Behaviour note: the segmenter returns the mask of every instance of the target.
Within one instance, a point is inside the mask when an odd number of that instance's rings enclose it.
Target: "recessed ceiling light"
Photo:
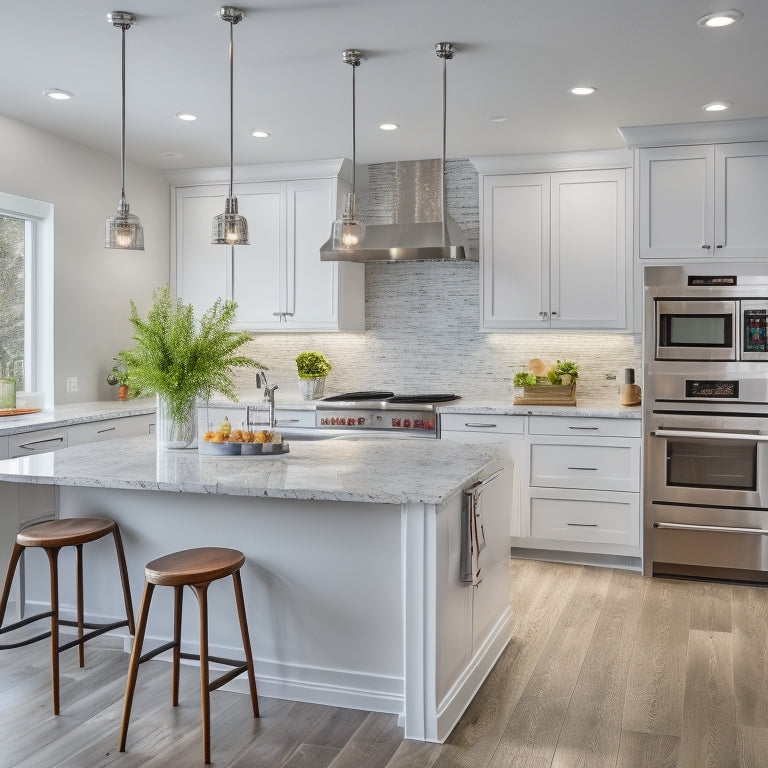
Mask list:
[[[166,152],[162,153],[163,158],[172,159],[177,159],[182,157],[183,156],[179,153],[175,152]]]
[[[730,102],[722,101],[715,101],[704,105],[702,108],[706,111],[714,112],[726,110],[734,105]]]
[[[503,114],[496,114],[488,117],[488,120],[494,122],[503,122],[507,120],[508,120],[508,116]]]
[[[194,121],[198,119],[196,115],[188,113],[181,112],[176,114],[177,118],[184,121]]]
[[[399,124],[389,122],[379,123],[378,126],[382,131],[393,131],[399,129]]]
[[[718,28],[732,25],[739,21],[743,16],[742,12],[736,9],[722,11],[708,14],[698,19],[697,26],[708,28]]]
[[[264,130],[256,129],[251,131],[251,136],[258,138],[267,138],[271,135],[270,132]]]
[[[569,89],[570,94],[581,96],[586,95],[590,95],[596,92],[597,88],[592,86],[576,86]]]
[[[73,98],[73,94],[70,92],[62,89],[55,88],[49,89],[42,91],[43,95],[55,100],[68,100]]]

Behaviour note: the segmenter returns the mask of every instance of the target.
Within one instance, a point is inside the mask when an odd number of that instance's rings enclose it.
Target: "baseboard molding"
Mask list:
[[[456,682],[438,705],[435,740],[441,743],[445,741],[462,715],[511,639],[513,623],[513,614],[511,606],[508,606],[476,652]]]
[[[548,561],[553,562],[608,567],[638,571],[642,571],[642,558],[630,556],[555,550],[537,549],[513,546],[510,553],[512,558]]]

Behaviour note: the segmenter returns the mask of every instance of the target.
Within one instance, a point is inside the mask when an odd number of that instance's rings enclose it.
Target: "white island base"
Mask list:
[[[109,516],[120,524],[137,611],[143,583],[143,566],[152,559],[173,551],[200,546],[225,546],[242,550],[247,558],[242,575],[259,695],[399,714],[408,740],[444,741],[510,639],[512,619],[509,596],[507,485],[500,479],[489,484],[482,497],[486,548],[481,552],[482,581],[477,587],[459,583],[462,495],[460,487],[436,503],[419,502],[335,501],[212,492],[179,492],[67,484],[55,479],[58,516]],[[86,610],[94,621],[116,614],[122,601],[111,542],[104,539],[85,546]],[[212,656],[242,657],[231,579],[210,585],[210,643]],[[144,649],[168,640],[172,633],[172,589],[155,590]],[[27,556],[27,601],[46,601],[47,567],[39,552]],[[195,602],[186,600],[182,643],[192,653],[197,649],[198,617]],[[67,550],[61,554],[62,602],[74,603]],[[3,497],[11,498],[21,473],[0,462]],[[485,477],[502,464],[489,456],[475,464],[477,477]],[[247,693],[247,681],[235,680],[229,687]],[[24,482],[46,482],[32,471]]]

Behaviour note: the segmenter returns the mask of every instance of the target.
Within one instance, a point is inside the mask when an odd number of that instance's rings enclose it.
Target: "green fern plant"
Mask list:
[[[133,329],[134,347],[119,352],[117,358],[123,366],[132,386],[145,394],[156,394],[167,403],[170,419],[181,422],[190,402],[197,398],[208,399],[216,391],[235,402],[237,398],[232,377],[236,367],[266,368],[258,361],[237,353],[240,347],[252,338],[249,333],[231,331],[237,307],[236,302],[219,299],[203,315],[197,328],[192,305],[171,298],[168,286],[164,286],[154,290],[152,307],[145,318],[141,317],[134,302],[130,302],[131,311],[129,319]]]

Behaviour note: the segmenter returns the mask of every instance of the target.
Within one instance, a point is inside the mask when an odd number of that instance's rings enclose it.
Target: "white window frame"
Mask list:
[[[26,221],[25,234],[25,391],[41,393],[44,408],[53,405],[54,336],[53,331],[54,239],[53,235],[54,219],[54,206],[49,203],[6,193],[0,192],[0,214],[20,218]]]

